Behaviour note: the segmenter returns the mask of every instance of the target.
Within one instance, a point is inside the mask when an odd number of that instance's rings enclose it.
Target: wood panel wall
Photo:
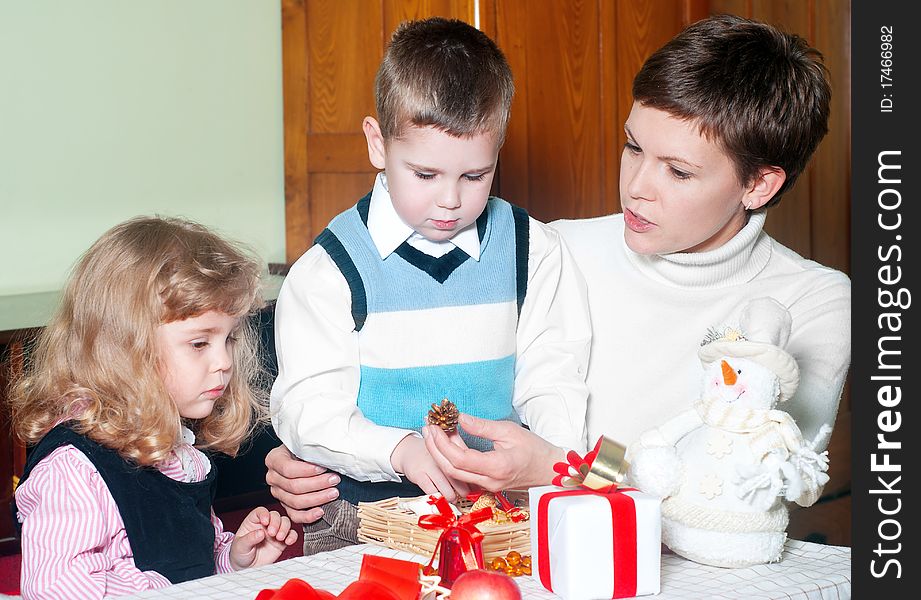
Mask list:
[[[829,132],[807,170],[778,206],[770,210],[766,228],[776,239],[807,257],[848,273],[850,238],[850,0],[478,0],[282,0],[285,122],[287,261],[298,259],[332,216],[347,208],[370,189],[373,177],[360,127],[363,116],[374,115],[373,79],[387,41],[400,20],[438,15],[474,21],[503,48],[515,76],[516,92],[507,140],[501,152],[494,192],[528,209],[536,217],[543,220],[597,216],[619,211],[618,184],[619,163],[624,137],[622,126],[630,111],[632,78],[648,55],[690,23],[711,14],[730,13],[765,21],[801,35],[824,54],[834,88]],[[816,532],[832,543],[850,544],[850,403],[845,394],[830,448],[832,475],[823,503],[792,514],[790,532],[795,538]]]
[[[544,10],[534,10],[534,5],[518,0],[496,0],[497,42],[507,55],[517,84],[507,142],[500,156],[500,195],[527,208],[537,218],[545,221],[560,218],[598,216],[619,211],[618,190],[619,159],[624,142],[623,124],[632,107],[631,79],[648,55],[680,31],[687,19],[688,3],[671,0],[652,0],[640,2],[613,2],[606,0],[542,2]]]
[[[769,215],[767,228],[778,240],[806,256],[847,272],[849,268],[850,105],[849,2],[834,0],[500,0],[283,0],[287,260],[297,259],[332,216],[347,207],[368,190],[373,176],[360,127],[362,117],[374,114],[373,79],[388,38],[401,20],[436,15],[473,21],[478,9],[480,25],[504,50],[515,75],[517,89],[507,141],[501,155],[495,192],[524,206],[542,220],[602,215],[619,210],[617,178],[624,135],[621,127],[630,110],[632,77],[647,56],[691,21],[724,11],[763,20],[803,35],[824,54],[835,86],[830,131],[801,180]]]

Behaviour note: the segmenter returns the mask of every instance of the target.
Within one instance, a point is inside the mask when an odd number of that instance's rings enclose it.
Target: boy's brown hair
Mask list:
[[[735,165],[738,178],[743,185],[750,184],[760,168],[773,166],[782,168],[786,174],[786,181],[766,206],[775,205],[782,194],[792,186],[827,131],[831,88],[821,54],[800,37],[783,32],[769,25],[729,15],[719,15],[692,24],[652,55],[633,80],[633,98],[642,105],[662,110],[676,117],[697,122],[703,135],[719,143]]]
[[[395,31],[377,73],[375,84],[376,106],[382,136],[386,140],[398,138],[406,125],[432,126],[458,137],[489,131],[498,133],[500,141],[504,139],[514,88],[511,70],[501,50],[488,36],[465,22],[436,17],[423,20],[403,22]]]

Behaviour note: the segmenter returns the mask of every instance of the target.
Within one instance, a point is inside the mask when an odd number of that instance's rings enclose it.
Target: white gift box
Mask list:
[[[547,589],[567,600],[596,600],[658,594],[660,590],[661,538],[661,500],[657,497],[634,490],[615,492],[616,498],[582,489],[575,490],[552,486],[542,486],[529,489],[531,518],[532,576]]]

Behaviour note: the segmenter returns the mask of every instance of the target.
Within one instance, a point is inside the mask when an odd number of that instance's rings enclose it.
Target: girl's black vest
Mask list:
[[[215,571],[214,547],[215,533],[210,519],[212,502],[215,490],[216,468],[213,464],[207,478],[201,482],[185,483],[173,480],[152,467],[140,467],[127,461],[117,453],[62,425],[57,425],[29,453],[20,485],[25,481],[36,464],[58,447],[70,444],[82,451],[98,470],[114,499],[123,521],[136,566],[141,571],[155,571],[175,583],[212,575]],[[18,524],[13,502],[14,520]]]

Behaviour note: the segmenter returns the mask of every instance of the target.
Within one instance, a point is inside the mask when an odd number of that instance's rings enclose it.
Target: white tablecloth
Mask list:
[[[781,562],[741,569],[725,569],[700,565],[671,554],[662,555],[662,590],[657,600],[702,600],[723,599],[756,600],[768,599],[805,600],[850,599],[851,548],[830,546],[789,540]],[[300,557],[263,567],[191,581],[164,589],[144,592],[123,598],[152,599],[185,599],[208,600],[253,599],[261,589],[278,588],[291,578],[300,578],[314,587],[338,594],[350,583],[357,579],[363,554],[367,553],[427,563],[428,558],[371,545],[360,545],[306,557]],[[544,590],[538,582],[530,577],[517,577],[525,599],[553,599],[559,597]]]

